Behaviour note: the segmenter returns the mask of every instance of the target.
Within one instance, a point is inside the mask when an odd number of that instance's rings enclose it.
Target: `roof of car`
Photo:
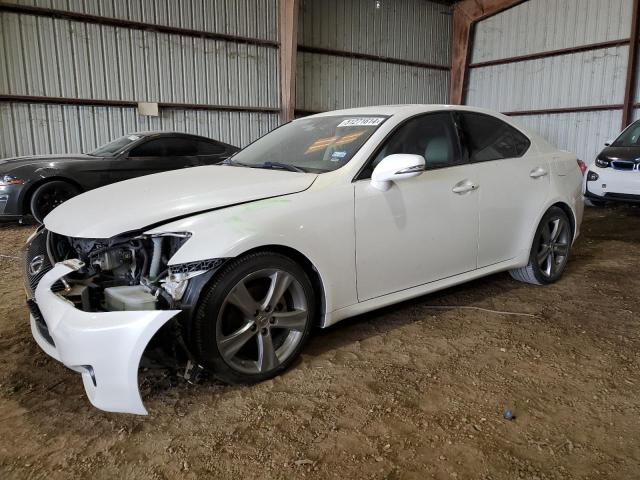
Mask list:
[[[216,142],[220,144],[225,145],[236,148],[238,147],[223,141],[204,136],[189,133],[185,132],[171,131],[139,131],[127,133],[125,136],[134,135],[142,137],[161,136],[177,136],[188,137],[196,139],[200,139],[211,142]]]
[[[159,135],[168,136],[174,135],[181,136],[188,136],[202,138],[207,139],[209,138],[198,135],[188,133],[184,132],[170,131],[138,131],[134,132],[131,132],[126,135],[149,136]]]
[[[312,116],[350,115],[386,115],[411,114],[423,112],[447,110],[462,110],[488,114],[496,116],[502,116],[497,112],[480,108],[460,105],[438,104],[399,104],[395,105],[385,105],[361,107],[323,112]]]

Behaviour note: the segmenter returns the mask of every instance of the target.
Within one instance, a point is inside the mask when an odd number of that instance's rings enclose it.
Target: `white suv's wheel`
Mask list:
[[[518,281],[539,285],[552,283],[558,280],[564,271],[569,257],[572,240],[572,230],[570,221],[565,212],[558,207],[551,207],[543,217],[536,232],[531,250],[529,261],[526,266],[510,271],[511,276]]]

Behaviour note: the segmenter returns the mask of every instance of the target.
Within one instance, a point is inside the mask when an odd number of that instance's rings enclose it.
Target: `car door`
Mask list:
[[[163,136],[154,137],[142,142],[123,154],[114,161],[112,167],[112,181],[119,181],[150,174],[198,165],[196,145],[195,141],[187,137],[178,137]]]
[[[550,191],[549,162],[545,155],[530,151],[531,142],[524,134],[500,119],[493,116],[474,112],[456,112],[456,119],[465,152],[468,156],[470,162],[476,166],[476,177],[481,187],[478,192],[479,210],[479,236],[478,269],[514,258],[524,250],[530,248],[530,233],[545,204]]]
[[[358,300],[362,301],[470,271],[476,268],[478,224],[477,186],[474,173],[475,167],[464,162],[452,116],[449,112],[436,112],[411,118],[398,127],[381,146],[354,183],[355,195],[356,263]],[[384,157],[397,153],[419,154],[425,157],[426,171],[417,177],[395,182],[388,191],[381,191],[371,186],[370,179],[373,169]]]

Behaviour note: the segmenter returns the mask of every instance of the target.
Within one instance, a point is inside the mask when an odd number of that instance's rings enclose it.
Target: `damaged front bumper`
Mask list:
[[[42,277],[35,291],[36,308],[32,308],[31,321],[31,330],[36,341],[45,352],[71,369],[80,373],[88,398],[94,406],[105,411],[146,415],[147,411],[143,405],[138,386],[138,369],[141,357],[150,340],[165,323],[178,314],[181,310],[165,310],[98,312],[85,312],[76,308],[72,303],[52,291],[52,285],[68,274],[81,268],[83,264],[78,260],[68,260],[57,264]],[[36,318],[39,312],[42,318]]]

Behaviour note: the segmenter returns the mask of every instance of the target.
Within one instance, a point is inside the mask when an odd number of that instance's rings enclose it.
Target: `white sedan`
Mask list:
[[[509,271],[518,280],[538,284],[551,284],[562,275],[582,219],[581,173],[576,157],[521,129],[506,116],[468,107],[433,105],[407,105],[371,107],[329,112],[296,120],[272,131],[222,164],[162,173],[107,186],[75,197],[54,210],[28,242],[25,271],[33,337],[45,352],[81,374],[90,402],[103,410],[146,414],[138,389],[137,374],[140,358],[150,341],[161,336],[181,345],[190,359],[227,383],[251,383],[273,377],[289,366],[299,354],[314,325],[326,327],[348,317],[500,271]]]

